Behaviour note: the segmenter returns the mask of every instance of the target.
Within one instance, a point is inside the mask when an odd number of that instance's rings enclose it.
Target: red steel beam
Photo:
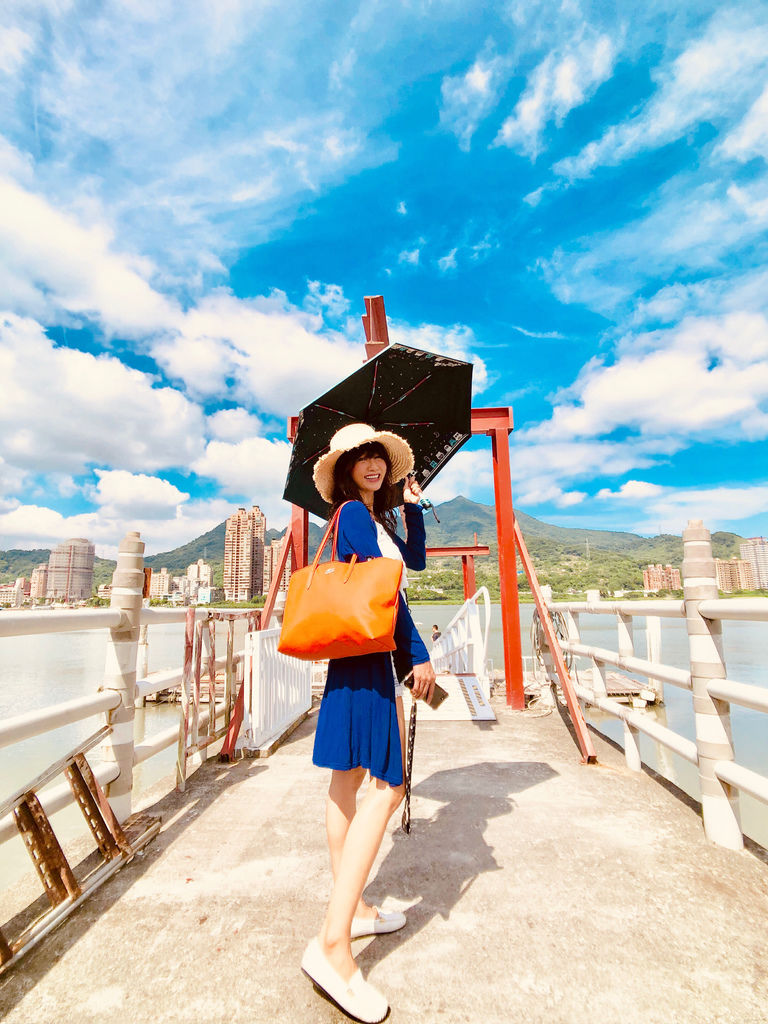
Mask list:
[[[388,328],[383,296],[364,296],[366,311],[362,318],[366,341],[365,349],[366,355],[365,361],[376,355],[389,345]]]
[[[474,556],[466,554],[462,556],[462,565],[464,592],[464,597],[465,601],[469,600],[476,592],[476,584],[474,564]]]
[[[503,647],[504,651],[507,705],[514,709],[523,710],[525,706],[524,685],[515,545],[515,517],[511,489],[511,475],[509,455],[509,433],[512,425],[491,429],[498,545]],[[510,411],[507,423],[512,424]]]
[[[596,752],[563,657],[556,633],[553,627],[549,611],[543,596],[532,561],[528,552],[519,524],[515,522],[515,539],[522,563],[525,570],[544,631],[547,643],[553,658],[582,754],[583,761],[587,763],[597,763]]]
[[[471,431],[473,435],[483,434],[492,435],[493,430],[513,430],[513,411],[511,407],[493,407],[489,408],[471,408]]]
[[[474,556],[484,556],[490,554],[490,548],[485,545],[476,545],[472,546],[461,546],[429,547],[425,550],[428,557],[438,557],[461,556],[471,555]]]
[[[273,612],[280,586],[280,582],[291,551],[294,546],[293,528],[290,524],[284,536],[280,551],[277,567],[273,566],[273,572],[265,604],[261,612],[259,629],[269,629],[269,621]]]
[[[308,564],[308,543],[309,515],[307,511],[296,505],[291,505],[291,521],[290,525],[292,566],[294,572]],[[293,443],[298,426],[298,416],[290,416],[288,420],[287,437]]]

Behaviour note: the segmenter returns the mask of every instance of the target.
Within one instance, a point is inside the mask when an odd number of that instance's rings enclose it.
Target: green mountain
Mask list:
[[[522,512],[516,512],[540,581],[552,585],[556,593],[580,592],[590,587],[606,590],[642,588],[642,569],[649,563],[682,565],[683,550],[681,537],[665,534],[650,538],[624,532],[559,527],[545,523]],[[430,512],[425,515],[428,546],[472,545],[475,532],[480,543],[491,547],[491,557],[476,559],[477,582],[487,584],[492,593],[498,593],[497,540],[494,508],[459,496],[437,507],[438,523]],[[146,564],[155,569],[166,567],[172,575],[183,575],[188,565],[202,558],[213,565],[215,585],[222,585],[225,527],[223,522],[211,530],[175,549],[147,557]],[[461,591],[461,573],[458,558],[432,559],[423,574],[411,574],[414,593],[421,589],[424,596],[457,596]],[[20,550],[0,551],[0,582],[10,581],[19,576],[29,576],[35,567],[49,558],[49,549]],[[719,532],[712,535],[714,555],[721,558],[738,556],[741,537],[732,533]],[[115,566],[114,561],[96,558],[94,572],[94,586],[109,582]],[[309,549],[311,558],[322,536],[322,528],[311,522],[309,529]],[[267,543],[283,535],[285,531],[267,530]]]

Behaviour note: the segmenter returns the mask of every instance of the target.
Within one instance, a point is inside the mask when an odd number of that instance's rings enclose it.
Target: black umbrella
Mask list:
[[[471,392],[472,364],[448,357],[399,344],[393,344],[384,349],[351,375],[302,410],[299,416],[284,494],[285,499],[323,518],[327,517],[328,508],[314,486],[312,474],[317,459],[328,451],[331,438],[341,427],[354,422],[364,422],[378,429],[391,431],[405,438],[413,449],[417,481],[424,488],[471,436]]]

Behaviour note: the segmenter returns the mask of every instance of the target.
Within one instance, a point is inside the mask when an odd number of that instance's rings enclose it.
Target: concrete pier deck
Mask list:
[[[391,826],[367,890],[370,901],[408,910],[408,926],[399,933],[354,943],[363,972],[391,998],[391,1021],[563,1024],[594,1020],[603,1024],[764,1024],[768,1018],[768,865],[762,852],[729,853],[706,842],[695,806],[644,774],[629,773],[619,752],[597,737],[599,766],[583,766],[559,714],[511,713],[497,699],[498,724],[422,723],[417,733],[412,836]],[[304,945],[319,927],[329,886],[323,819],[327,774],[311,766],[312,715],[273,757],[226,766],[210,762],[193,777],[185,795],[170,794],[156,807],[165,821],[160,836],[0,982],[0,1014],[11,1024],[177,1024],[255,1024],[280,1020],[293,1024],[334,1024],[348,1018],[318,996],[298,968]]]

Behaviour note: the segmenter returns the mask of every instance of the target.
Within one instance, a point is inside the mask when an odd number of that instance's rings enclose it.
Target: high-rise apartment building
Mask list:
[[[227,519],[225,539],[224,572],[224,583],[225,599],[235,601],[248,601],[254,596],[263,593],[264,567],[264,545],[266,529],[266,518],[258,506],[254,505],[249,511],[242,507]]]
[[[263,592],[267,593],[272,580],[273,573],[279,563],[281,549],[283,542],[283,538],[278,538],[273,540],[269,546],[265,548],[264,559],[264,577]],[[292,570],[292,561],[289,555],[281,579],[279,588],[282,592],[287,590]]]
[[[48,571],[48,564],[42,563],[32,571],[30,587],[30,597],[32,601],[40,600],[44,600],[47,593]]]
[[[166,598],[170,596],[171,590],[171,578],[168,570],[165,566],[157,570],[153,570],[150,581],[149,596],[152,599]]]
[[[198,559],[197,562],[190,564],[187,569],[186,575],[189,580],[201,586],[206,587],[212,586],[212,566],[202,559]]]
[[[47,596],[56,600],[70,602],[89,599],[92,595],[95,548],[87,539],[75,538],[61,544],[51,552],[48,564]]]
[[[643,586],[645,591],[656,592],[663,589],[670,590],[679,590],[682,586],[681,582],[680,571],[668,564],[664,567],[660,564],[649,564],[643,572]]]
[[[29,582],[23,577],[18,577],[14,583],[4,584],[0,584],[0,606],[7,607],[21,607],[24,602],[25,583]]]
[[[726,593],[730,593],[736,590],[751,590],[755,588],[753,569],[750,563],[743,559],[735,559],[725,560],[714,558],[715,564],[718,589]]]
[[[762,537],[756,537],[749,539],[740,545],[740,552],[741,558],[749,562],[752,566],[754,579],[754,589],[768,589],[768,540]]]

